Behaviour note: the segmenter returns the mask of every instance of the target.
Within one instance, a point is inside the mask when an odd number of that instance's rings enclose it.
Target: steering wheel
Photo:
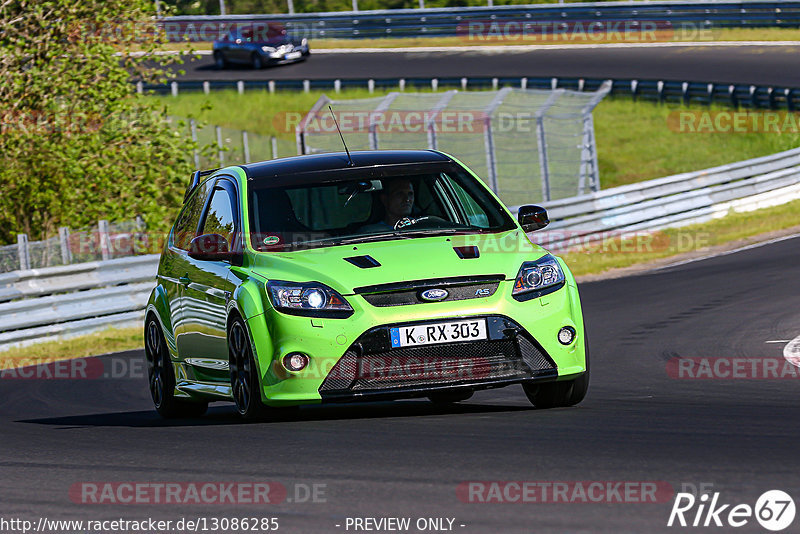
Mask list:
[[[395,223],[394,228],[396,230],[416,225],[423,221],[440,221],[444,222],[444,219],[436,216],[424,216],[415,218],[405,217],[400,219]]]

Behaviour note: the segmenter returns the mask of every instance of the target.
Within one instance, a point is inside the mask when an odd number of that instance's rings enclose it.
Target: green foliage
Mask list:
[[[31,239],[41,239],[54,234],[58,226],[83,227],[100,219],[130,219],[142,213],[151,230],[162,230],[181,202],[186,180],[192,168],[188,157],[194,146],[184,133],[179,133],[167,124],[165,110],[152,100],[137,94],[131,81],[167,81],[166,64],[180,60],[179,56],[154,56],[163,40],[153,24],[154,4],[151,0],[7,0],[0,3],[0,125],[0,192],[0,243],[15,242],[17,233],[27,233]]]

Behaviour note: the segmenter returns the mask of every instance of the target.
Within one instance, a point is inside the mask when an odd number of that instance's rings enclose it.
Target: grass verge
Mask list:
[[[713,131],[709,128],[699,132],[681,131],[678,118],[682,111],[709,112],[708,117],[732,117],[731,109],[717,106],[707,107],[665,104],[643,101],[634,102],[629,98],[606,98],[594,111],[594,121],[602,189],[685,172],[689,172],[784,151],[800,146],[800,135],[789,128],[782,133],[737,131],[733,132]],[[775,112],[758,110],[750,112],[742,111],[739,116],[749,115],[760,121],[767,116],[775,116]]]
[[[110,328],[91,334],[15,348],[0,352],[0,370],[39,364],[47,362],[142,348],[143,342],[142,327],[130,327],[128,328]]]
[[[743,213],[730,213],[726,216],[709,222],[659,231],[639,239],[615,239],[577,248],[570,252],[560,254],[567,263],[575,276],[594,275],[617,269],[645,265],[661,259],[679,256],[700,254],[712,248],[757,236],[766,236],[771,233],[800,225],[800,199],[782,205]]]

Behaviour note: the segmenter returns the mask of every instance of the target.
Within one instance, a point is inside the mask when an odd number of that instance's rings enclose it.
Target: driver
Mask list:
[[[376,223],[364,226],[361,230],[365,232],[376,232],[389,230],[393,230],[397,222],[403,218],[410,216],[414,202],[414,190],[411,181],[407,179],[399,178],[384,181],[382,190],[379,196],[381,202],[384,208],[385,216],[383,220]]]

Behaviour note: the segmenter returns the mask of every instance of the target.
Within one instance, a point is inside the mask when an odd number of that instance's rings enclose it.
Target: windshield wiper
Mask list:
[[[371,234],[367,234],[359,236],[353,236],[341,238],[334,237],[310,241],[295,242],[288,244],[294,249],[306,247],[311,248],[319,246],[334,246],[359,242],[366,242],[382,240],[390,237],[405,238],[398,232],[389,232],[391,233]]]
[[[389,232],[377,234],[368,234],[360,236],[355,236],[333,240],[337,244],[346,244],[360,242],[369,242],[382,240],[388,238],[407,238],[402,234],[406,234],[406,232],[392,231],[394,232]]]
[[[441,228],[439,229],[430,229],[408,230],[390,232],[378,234],[369,234],[361,236],[353,236],[336,241],[336,244],[345,244],[357,242],[364,242],[375,241],[390,238],[396,238],[407,239],[422,235],[426,236],[443,235],[449,235],[471,230],[468,228]]]
[[[430,229],[408,230],[403,232],[403,234],[408,235],[435,235],[439,234],[448,235],[456,233],[463,232],[469,230],[466,228],[440,228],[438,229]]]
[[[391,238],[400,239],[409,239],[420,236],[450,235],[459,233],[480,231],[485,231],[485,229],[478,227],[467,227],[463,228],[450,228],[410,230],[386,232],[377,234],[369,234],[339,238],[334,237],[311,241],[295,242],[288,244],[292,249],[296,249],[306,247],[311,248],[319,246],[335,246],[356,243],[371,242],[383,240]]]

